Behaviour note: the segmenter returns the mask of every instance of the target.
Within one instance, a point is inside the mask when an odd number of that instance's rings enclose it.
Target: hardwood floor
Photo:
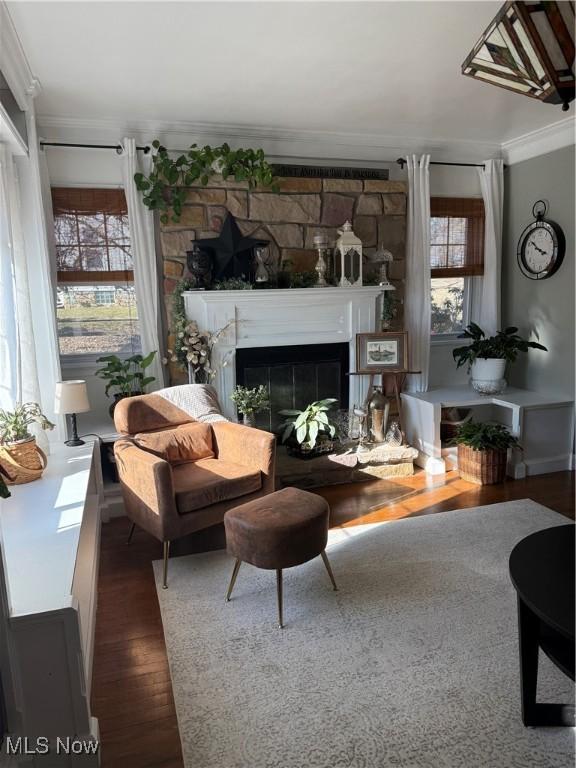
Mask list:
[[[124,517],[103,525],[92,696],[93,714],[100,720],[102,768],[183,768],[183,763],[161,620],[150,561],[161,557],[160,544],[142,531],[137,530],[130,546],[125,545],[130,523]],[[332,506],[332,526],[351,526],[529,497],[574,520],[574,473],[566,472],[506,482],[502,485],[479,487],[460,480],[456,472],[434,479],[419,471],[414,477],[326,488],[318,491]],[[221,526],[201,534],[188,544],[188,551],[200,551],[224,546],[223,530]]]

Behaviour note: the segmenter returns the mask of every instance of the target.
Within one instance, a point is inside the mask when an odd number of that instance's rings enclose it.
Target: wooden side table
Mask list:
[[[525,726],[574,726],[574,706],[557,703],[540,703],[536,701],[539,647],[543,650],[553,663],[574,681],[575,674],[574,590],[575,562],[575,525],[569,524],[546,529],[532,534],[520,541],[512,551],[509,562],[510,576],[517,593],[518,609],[520,674],[522,719]]]

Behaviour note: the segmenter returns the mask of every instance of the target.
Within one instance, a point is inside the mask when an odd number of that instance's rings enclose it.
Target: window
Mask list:
[[[430,235],[431,259],[431,331],[433,336],[457,335],[469,323],[472,300],[472,278],[481,276],[483,272],[484,232],[484,208],[482,200],[474,198],[431,198],[431,231]]]
[[[133,282],[133,267],[125,196],[122,190],[74,188],[52,188],[55,233],[58,289],[57,302],[57,321],[60,351],[61,355],[87,355],[98,356],[104,354],[130,355],[140,351],[137,310]]]

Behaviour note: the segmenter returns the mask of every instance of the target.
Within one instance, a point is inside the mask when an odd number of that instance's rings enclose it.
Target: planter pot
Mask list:
[[[480,393],[489,395],[501,393],[506,389],[507,383],[504,378],[506,365],[506,360],[498,359],[484,359],[478,358],[473,364],[471,370],[471,383],[474,390]]]
[[[290,456],[305,460],[314,458],[326,454],[331,453],[334,448],[333,440],[323,440],[318,442],[313,449],[305,448],[297,443],[287,443],[287,451]]]
[[[21,484],[31,482],[40,478],[47,465],[47,459],[45,453],[37,446],[35,437],[30,437],[23,440],[0,444],[0,461],[7,484]]]
[[[114,400],[109,408],[109,413],[111,418],[114,419],[114,411],[116,406],[119,401],[128,397],[131,397],[144,394],[140,391],[135,391],[128,395],[124,394],[118,394],[114,395]]]
[[[243,425],[250,427],[255,427],[255,417],[253,413],[246,413],[242,414],[242,421]]]
[[[465,445],[458,445],[458,472],[462,479],[476,484],[487,485],[503,482],[506,476],[507,450],[477,450]]]

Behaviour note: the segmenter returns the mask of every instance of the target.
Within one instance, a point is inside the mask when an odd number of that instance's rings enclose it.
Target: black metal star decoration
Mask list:
[[[207,238],[194,241],[195,245],[201,250],[210,254],[213,261],[213,280],[222,280],[232,277],[243,277],[249,279],[252,268],[253,249],[257,247],[265,247],[270,241],[243,236],[237,224],[234,216],[228,211],[219,236],[215,238]]]

